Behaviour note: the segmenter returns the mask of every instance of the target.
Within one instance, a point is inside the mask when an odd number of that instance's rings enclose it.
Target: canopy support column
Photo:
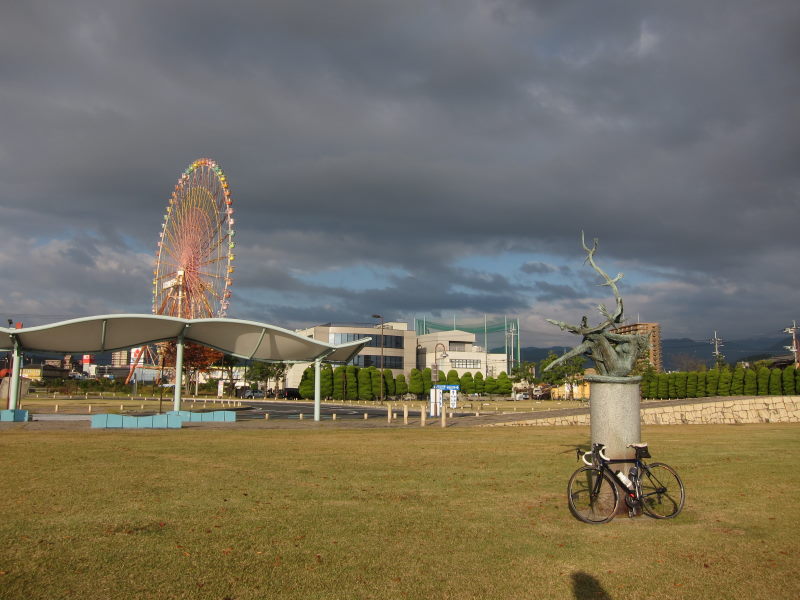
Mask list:
[[[13,359],[12,368],[12,375],[9,390],[9,403],[8,408],[12,410],[16,410],[18,404],[20,391],[20,377],[22,353],[19,343],[16,337],[14,337]]]
[[[315,360],[314,366],[315,370],[314,391],[314,421],[320,421],[321,419],[321,357]]]
[[[181,404],[183,365],[184,343],[184,332],[181,333],[176,340],[176,352],[175,375],[175,383],[174,392],[173,411],[180,411]]]

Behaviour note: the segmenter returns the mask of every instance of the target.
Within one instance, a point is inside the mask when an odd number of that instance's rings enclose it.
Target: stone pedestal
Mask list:
[[[590,426],[592,443],[601,443],[605,445],[605,454],[612,459],[634,458],[635,454],[633,449],[626,448],[627,444],[641,442],[640,385],[641,377],[613,377],[597,375],[588,375],[585,380],[591,382],[590,403]]]

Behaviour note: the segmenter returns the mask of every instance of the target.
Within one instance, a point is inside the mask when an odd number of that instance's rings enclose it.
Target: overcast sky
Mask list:
[[[575,343],[543,319],[600,321],[595,305],[614,301],[584,261],[579,232],[600,239],[596,262],[612,275],[621,272],[627,319],[662,322],[664,337],[709,338],[715,330],[727,339],[779,332],[800,317],[797,258],[800,253],[800,3],[796,0],[744,1],[394,0],[260,1],[5,0],[0,21],[0,270],[3,317],[35,324],[106,312],[151,312],[151,268],[165,205],[180,173],[199,157],[215,158],[228,175],[236,213],[236,270],[229,315],[292,328],[330,321],[368,321],[374,312],[390,319],[520,317],[523,346]]]

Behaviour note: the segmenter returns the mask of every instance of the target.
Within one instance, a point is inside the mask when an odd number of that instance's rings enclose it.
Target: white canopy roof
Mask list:
[[[192,320],[160,315],[134,314],[114,314],[79,318],[40,326],[14,329],[0,327],[0,350],[12,350],[15,337],[23,351],[90,353],[118,350],[176,338],[183,334],[184,340],[202,344],[241,358],[272,362],[308,362],[320,359],[332,362],[348,362],[369,342],[370,337],[346,344],[334,345],[309,338],[279,327],[258,322],[223,318],[196,319]]]

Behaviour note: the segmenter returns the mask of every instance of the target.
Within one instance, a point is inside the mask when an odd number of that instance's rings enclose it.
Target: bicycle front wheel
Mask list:
[[[600,524],[610,521],[616,513],[619,497],[616,487],[608,475],[598,468],[586,466],[579,469],[571,476],[568,485],[568,499],[569,507],[574,516],[584,522],[592,524]]]
[[[643,467],[640,473],[641,499],[643,511],[651,517],[663,519],[677,516],[682,510],[685,499],[685,493],[683,484],[677,473],[668,465],[661,463],[653,463]]]

